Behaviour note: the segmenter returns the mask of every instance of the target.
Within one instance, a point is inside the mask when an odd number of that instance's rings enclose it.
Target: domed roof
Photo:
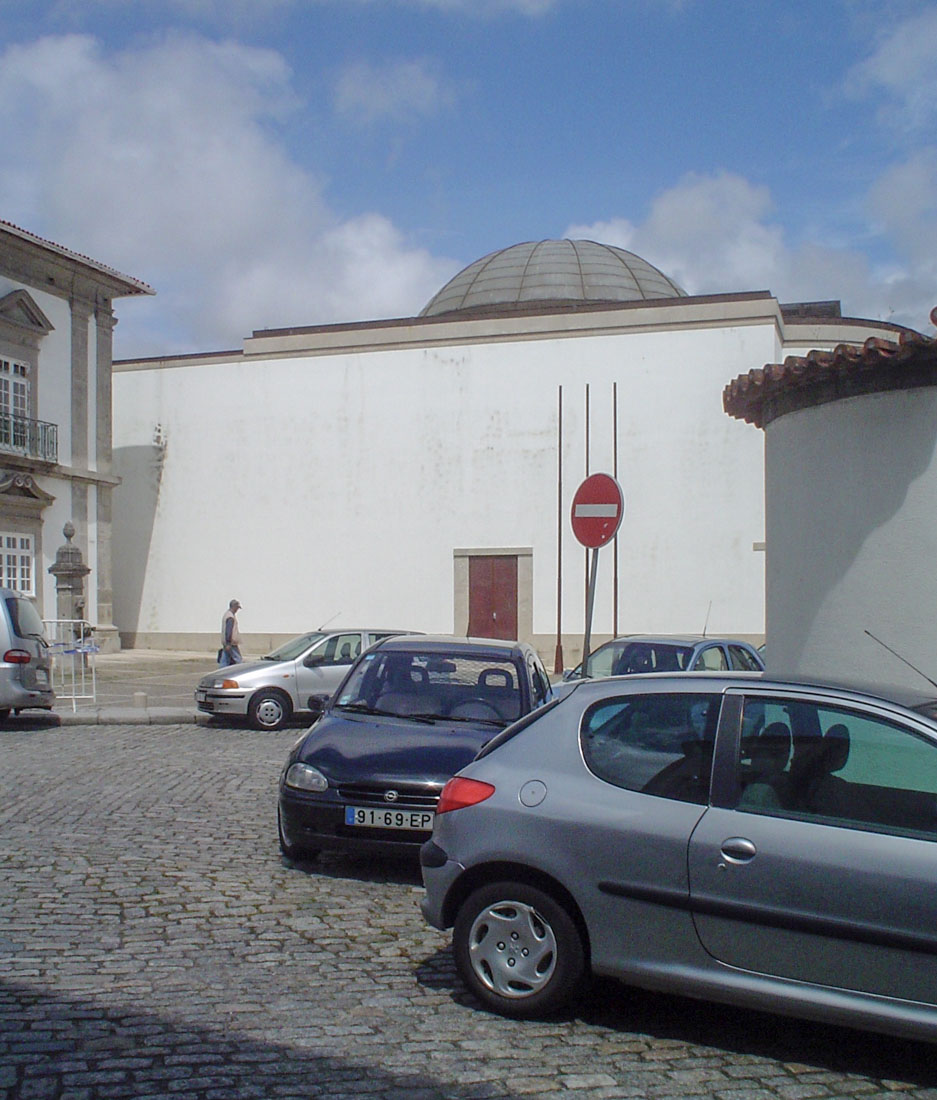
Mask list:
[[[624,249],[591,241],[566,239],[521,243],[492,253],[472,263],[456,275],[435,295],[421,312],[420,316],[433,316],[455,312],[518,310],[538,304],[605,303],[683,297],[687,293],[667,276],[640,257]]]

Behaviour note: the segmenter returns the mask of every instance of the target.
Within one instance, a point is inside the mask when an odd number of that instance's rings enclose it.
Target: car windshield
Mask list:
[[[415,650],[378,651],[365,655],[349,676],[335,704],[337,708],[420,719],[444,719],[454,722],[473,722],[501,726],[520,717],[522,704],[518,668],[511,659],[453,652],[426,652]]]
[[[661,642],[627,640],[623,639],[610,642],[596,650],[588,659],[586,677],[597,677],[648,672],[667,672],[686,671],[690,666],[693,653],[692,646]]]
[[[326,636],[321,632],[310,632],[292,639],[263,657],[263,660],[275,662],[293,660],[300,656],[313,644]]]

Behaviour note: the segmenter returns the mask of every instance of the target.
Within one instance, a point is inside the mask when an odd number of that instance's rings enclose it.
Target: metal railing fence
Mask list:
[[[87,620],[43,620],[50,646],[50,653],[52,669],[52,686],[58,701],[71,701],[73,713],[79,700],[95,702],[96,696],[95,654],[100,650],[93,640],[93,628]]]
[[[18,452],[32,457],[57,463],[58,453],[57,424],[32,419],[9,413],[0,413],[0,450]]]

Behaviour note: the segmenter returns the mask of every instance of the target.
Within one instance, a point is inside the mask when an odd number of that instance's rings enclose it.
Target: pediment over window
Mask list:
[[[48,334],[54,327],[30,294],[25,289],[17,289],[0,298],[0,327],[9,326],[20,333],[27,332],[38,340]]]
[[[0,471],[0,501],[13,499],[23,501],[34,502],[41,508],[48,507],[56,498],[38,486],[31,475],[23,473]]]

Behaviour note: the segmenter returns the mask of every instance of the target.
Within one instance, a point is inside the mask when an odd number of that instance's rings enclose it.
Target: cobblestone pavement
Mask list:
[[[0,1094],[13,1098],[173,1097],[178,1098],[367,1097],[406,1100],[542,1097],[713,1097],[719,1100],[804,1100],[815,1097],[937,1097],[935,1048],[598,984],[576,1015],[548,1023],[511,1022],[479,1011],[458,985],[446,937],[426,927],[419,914],[420,881],[413,865],[328,857],[316,864],[293,866],[279,857],[275,837],[275,789],[279,768],[295,733],[266,734],[193,725],[50,727],[23,717],[0,732]]]

